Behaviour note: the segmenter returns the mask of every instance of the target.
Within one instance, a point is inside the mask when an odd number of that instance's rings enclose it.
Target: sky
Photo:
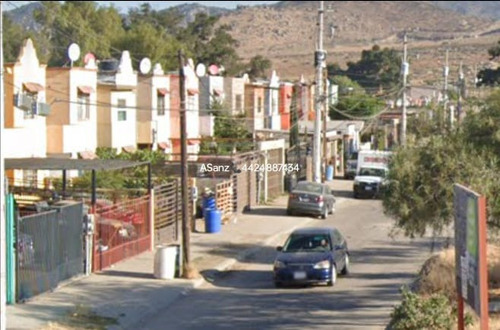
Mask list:
[[[125,12],[130,8],[135,8],[139,7],[142,3],[150,3],[152,8],[156,10],[160,10],[166,8],[183,4],[192,3],[198,3],[207,6],[211,6],[231,9],[235,9],[239,5],[249,6],[252,5],[257,5],[272,4],[280,1],[95,1],[98,3],[107,6],[114,4],[115,7],[120,9],[120,11]],[[3,1],[5,10],[10,10],[28,3],[32,2],[34,1]]]

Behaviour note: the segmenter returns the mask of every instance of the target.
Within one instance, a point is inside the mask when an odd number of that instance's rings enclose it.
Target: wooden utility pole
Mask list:
[[[402,120],[401,141],[401,145],[406,145],[407,121],[406,97],[407,77],[409,69],[407,58],[407,34],[405,31],[404,35],[403,46],[404,50],[403,59],[403,67],[402,71],[403,77],[403,86],[402,109]]]
[[[182,209],[182,250],[183,264],[182,262],[183,269],[182,276],[185,278],[192,278],[192,268],[190,264],[190,232],[189,209],[188,180],[187,142],[186,108],[186,96],[184,64],[184,56],[181,50],[178,52],[179,68],[180,105],[180,129],[181,151],[181,187]]]

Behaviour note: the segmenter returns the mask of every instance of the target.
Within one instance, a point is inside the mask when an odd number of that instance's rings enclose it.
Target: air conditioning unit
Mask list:
[[[22,93],[18,93],[14,95],[14,105],[20,109],[21,109],[25,111],[29,111],[32,107],[34,102],[33,101],[32,97],[26,94]]]
[[[32,107],[32,113],[35,115],[44,116],[48,116],[50,113],[50,105],[47,104],[42,102],[33,102]]]

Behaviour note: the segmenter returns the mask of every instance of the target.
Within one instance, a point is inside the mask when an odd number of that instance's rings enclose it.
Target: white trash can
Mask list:
[[[178,247],[174,245],[175,246],[165,246],[161,245],[156,247],[154,262],[154,277],[160,279],[174,279],[175,275],[177,254]]]

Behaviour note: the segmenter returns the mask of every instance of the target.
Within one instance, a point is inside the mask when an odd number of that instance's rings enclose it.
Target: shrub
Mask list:
[[[390,328],[397,330],[430,329],[434,330],[443,329],[451,329],[455,320],[452,307],[449,302],[448,298],[442,294],[434,294],[426,298],[412,292],[404,287],[402,290],[403,300],[401,304],[395,307],[391,315],[391,321]]]

